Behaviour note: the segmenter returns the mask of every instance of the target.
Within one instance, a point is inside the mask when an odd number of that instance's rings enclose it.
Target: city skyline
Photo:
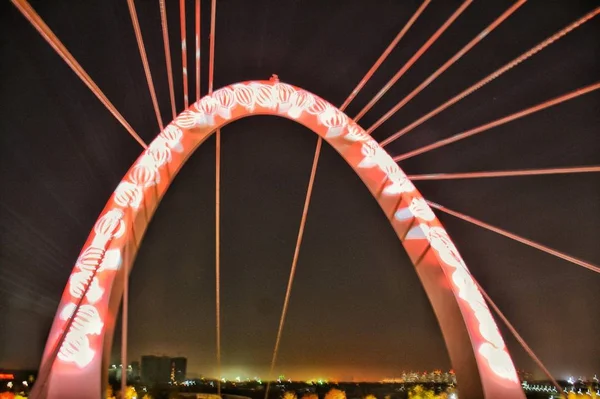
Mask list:
[[[216,366],[203,364],[193,361],[193,357],[186,355],[187,362],[187,378],[224,379],[235,382],[239,378],[242,382],[247,380],[274,381],[283,376],[283,380],[306,381],[362,382],[380,382],[386,380],[398,379],[404,374],[414,373],[419,374],[439,371],[443,373],[453,372],[452,368],[445,369],[441,367],[425,369],[411,367],[387,368],[368,367],[346,368],[336,368],[333,372],[331,368],[314,366],[315,367],[291,366],[277,368],[270,379],[268,365],[251,368],[246,365],[223,365],[220,378],[217,377]],[[597,377],[600,373],[592,370],[586,373],[566,373],[552,376],[557,379],[564,381],[581,378],[591,380]],[[527,370],[518,369],[520,377],[529,376],[524,380],[543,380],[547,378],[542,371],[533,369]],[[130,361],[138,361],[145,355],[174,358],[184,355],[170,355],[163,353],[147,353],[138,358],[130,359]],[[119,359],[115,359],[114,365],[119,365]]]
[[[197,370],[187,369],[187,379],[205,379],[209,380],[224,379],[232,382],[289,380],[293,381],[336,382],[382,382],[402,379],[402,375],[415,375],[430,374],[438,372],[454,374],[452,369],[436,369],[420,370],[408,368],[381,372],[376,370],[366,374],[363,368],[352,370],[339,371],[335,373],[319,371],[318,367],[312,368],[297,369],[293,367],[283,368],[274,372],[273,377],[269,379],[268,370],[263,368],[262,372],[253,372],[260,369],[252,370],[245,366],[240,365],[227,368],[223,368],[220,378],[217,377],[214,368],[208,367]],[[576,381],[580,379],[597,382],[599,373],[593,372],[589,374],[577,375],[554,375],[555,378],[564,381]],[[540,371],[536,372],[518,369],[519,378],[523,380],[543,380],[547,377]],[[141,359],[145,356],[153,356],[175,358],[166,354],[156,354],[142,354]],[[113,366],[120,367],[118,360]],[[139,358],[131,361],[139,363]],[[188,357],[184,358],[189,361]]]

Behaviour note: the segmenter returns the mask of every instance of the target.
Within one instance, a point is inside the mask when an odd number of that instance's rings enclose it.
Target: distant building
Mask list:
[[[177,357],[173,358],[166,356],[161,356],[147,355],[141,357],[141,365],[137,362],[132,362],[130,371],[133,378],[140,376],[142,381],[146,384],[151,385],[163,383],[174,382],[180,383],[186,381],[187,362],[187,358],[183,357]]]
[[[136,380],[140,378],[141,374],[140,362],[138,361],[132,361],[130,366],[131,368],[131,378],[134,380]]]
[[[186,377],[187,359],[184,357],[177,357],[171,359],[171,363],[170,380],[172,382],[176,382],[180,383],[185,381]]]
[[[141,357],[141,378],[143,382],[149,385],[154,385],[154,384],[170,382],[171,380],[171,358],[166,356],[159,356],[147,355]]]
[[[402,372],[401,377],[386,378],[381,382],[390,384],[414,383],[435,383],[456,384],[456,377],[453,370],[447,372],[443,372],[439,369],[431,372]]]

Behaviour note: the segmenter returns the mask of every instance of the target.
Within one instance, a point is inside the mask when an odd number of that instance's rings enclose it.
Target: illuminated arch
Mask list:
[[[158,135],[132,166],[112,195],[97,221],[77,261],[61,300],[43,356],[42,367],[57,354],[42,396],[50,398],[88,398],[101,397],[108,367],[115,321],[123,289],[122,270],[130,270],[142,239],[150,220],[173,179],[191,154],[217,129],[235,120],[252,115],[270,115],[286,117],[299,123],[318,134],[342,156],[360,177],[384,211],[413,263],[438,319],[459,384],[462,398],[524,398],[515,369],[504,342],[485,302],[451,239],[421,195],[390,156],[360,127],[334,106],[305,90],[275,80],[246,82],[225,87],[203,98],[182,113]],[[57,346],[66,327],[68,331],[61,347]]]

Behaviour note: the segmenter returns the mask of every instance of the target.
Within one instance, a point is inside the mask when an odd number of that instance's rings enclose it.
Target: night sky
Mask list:
[[[36,368],[61,294],[79,252],[104,203],[142,149],[8,1],[0,9],[0,153],[2,188],[0,199],[0,368]],[[276,373],[296,378],[318,377],[368,379],[398,376],[402,370],[450,369],[448,357],[433,311],[413,269],[386,218],[359,179],[332,149],[325,145],[321,158]],[[289,120],[256,116],[227,125],[222,134],[222,345],[224,376],[266,377],[293,253],[317,136]],[[339,106],[416,9],[420,1],[219,0],[217,15],[215,87],[277,74],[284,81],[305,88]],[[188,356],[188,375],[215,375],[214,258],[214,137],[198,150],[176,178],[150,225],[131,276],[129,358],[152,354]],[[600,374],[600,275],[443,214],[441,218],[477,279],[553,373],[559,377]],[[600,187],[598,174],[583,174],[428,182],[416,182],[426,198],[599,265]],[[595,92],[400,164],[408,174],[555,167],[600,164],[600,92]],[[386,148],[395,156],[597,81],[600,69],[600,17],[596,18]],[[32,5],[147,143],[158,133],[126,2],[113,0],[62,1],[32,1]],[[378,141],[388,136],[599,5],[595,0],[530,1],[373,134]],[[475,1],[419,61],[360,122],[366,128],[511,5],[511,1]],[[349,108],[347,113],[353,117],[460,4],[459,0],[433,2]],[[137,10],[165,124],[171,119],[158,1],[137,0]],[[167,1],[178,113],[183,109],[178,2]],[[207,92],[209,0],[202,1],[202,93]],[[521,348],[504,333],[518,367],[538,372]],[[193,1],[188,2],[188,43],[193,43]],[[114,359],[118,362],[120,330],[115,330]],[[187,60],[194,62],[192,44]]]

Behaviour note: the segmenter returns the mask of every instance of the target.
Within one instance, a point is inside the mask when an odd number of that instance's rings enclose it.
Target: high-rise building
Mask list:
[[[146,356],[142,356],[141,363],[141,377],[143,382],[149,385],[160,383],[165,383],[171,381],[171,358],[166,356],[158,356],[148,355]]]
[[[140,378],[140,373],[141,371],[140,366],[140,362],[138,361],[132,361],[131,364],[131,375],[130,375],[133,380],[136,380]]]
[[[172,382],[177,382],[181,383],[181,382],[185,381],[186,377],[187,359],[184,357],[177,357],[171,359],[171,371],[170,378]]]

